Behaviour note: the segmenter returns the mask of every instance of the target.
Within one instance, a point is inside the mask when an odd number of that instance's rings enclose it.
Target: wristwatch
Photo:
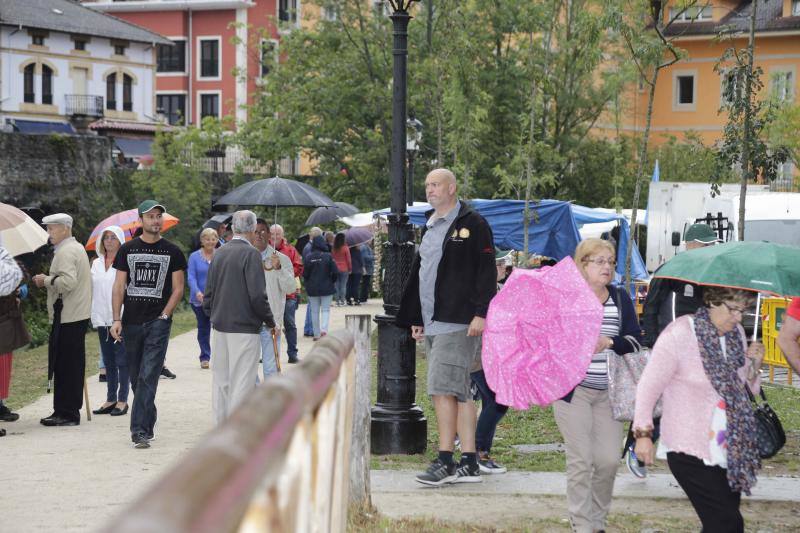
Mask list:
[[[168,314],[167,315],[166,313],[159,316],[158,319],[164,320],[168,320],[170,318]]]

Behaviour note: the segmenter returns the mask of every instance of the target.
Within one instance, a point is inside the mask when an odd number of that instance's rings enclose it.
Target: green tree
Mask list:
[[[169,238],[181,246],[184,250],[188,250],[195,232],[199,229],[210,213],[210,185],[207,176],[206,153],[213,149],[218,149],[225,144],[222,125],[212,117],[205,117],[201,128],[189,127],[185,129],[157,133],[153,145],[154,164],[151,169],[138,172],[131,177],[136,198],[152,198],[164,203],[169,213],[179,218],[181,223],[169,231]]]

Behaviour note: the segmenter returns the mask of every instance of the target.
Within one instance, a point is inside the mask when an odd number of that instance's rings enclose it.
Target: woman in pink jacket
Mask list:
[[[755,439],[756,425],[746,386],[755,394],[759,389],[758,373],[764,354],[762,343],[752,343],[748,349],[744,331],[740,324],[743,313],[753,300],[746,291],[713,287],[704,291],[704,305],[694,314],[678,318],[661,333],[653,349],[651,358],[638,385],[634,420],[635,452],[646,464],[652,464],[655,457],[666,458],[671,471],[691,502],[702,524],[702,532],[744,532],[744,522],[739,510],[741,493],[749,494],[761,465]],[[661,434],[656,453],[652,440],[652,413],[659,396],[662,400]]]

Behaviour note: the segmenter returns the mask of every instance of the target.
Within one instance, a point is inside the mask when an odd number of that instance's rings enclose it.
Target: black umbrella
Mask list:
[[[329,197],[310,185],[298,181],[277,177],[248,182],[242,185],[218,199],[214,206],[263,206],[286,207],[331,207],[335,204]]]
[[[60,295],[53,304],[53,321],[49,337],[48,352],[48,381],[47,392],[50,393],[52,389],[54,369],[57,355],[60,331],[61,314],[63,307],[63,301]]]
[[[210,228],[217,230],[220,225],[229,223],[232,217],[232,213],[225,213],[219,214],[213,216],[204,223],[202,227],[203,229]]]
[[[314,210],[305,222],[305,226],[326,225],[336,220],[336,219],[353,215],[359,212],[358,208],[350,204],[343,202],[335,202],[334,207],[321,207]]]

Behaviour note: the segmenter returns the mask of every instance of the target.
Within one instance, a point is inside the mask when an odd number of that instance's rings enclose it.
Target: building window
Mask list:
[[[692,6],[684,9],[677,7],[672,7],[669,12],[670,16],[670,20],[677,22],[708,21],[712,20],[712,6],[709,5],[705,6]]]
[[[279,0],[279,21],[290,22],[295,23],[297,20],[297,0]]]
[[[338,20],[338,12],[336,6],[330,5],[324,6],[323,15],[325,20],[332,22]]]
[[[180,95],[164,94],[156,96],[156,102],[157,112],[164,115],[171,125],[183,125],[186,109],[186,95]]]
[[[219,117],[219,94],[201,94],[200,120],[208,116]]]
[[[775,99],[784,102],[790,102],[794,100],[794,85],[795,83],[793,71],[788,70],[786,71],[778,71],[773,73],[771,78],[772,88],[772,94]]]
[[[690,105],[694,104],[694,99],[695,77],[692,75],[679,75],[677,78],[677,105]]]
[[[200,58],[201,66],[200,71],[200,76],[204,78],[214,78],[219,77],[219,45],[220,43],[218,39],[200,40]]]
[[[132,92],[133,78],[126,74],[123,74],[123,111],[132,111],[133,107],[132,96]]]
[[[86,49],[87,41],[83,39],[75,39],[74,42],[74,49],[78,51],[85,51]]]
[[[115,45],[114,46],[114,54],[116,55],[123,56],[125,55],[126,45],[117,44]]]
[[[33,35],[32,36],[32,44],[35,45],[40,46],[44,46],[45,42],[45,36],[41,34],[35,34]]]
[[[112,73],[106,77],[106,110],[117,110],[116,99],[116,74]]]
[[[46,65],[42,65],[42,104],[52,105],[53,101],[53,70]]]
[[[734,102],[734,98],[740,97],[741,91],[741,87],[736,75],[736,71],[727,71],[722,74],[722,96],[721,100],[723,105],[728,105]]]
[[[35,64],[28,64],[24,69],[24,103],[35,103],[34,74],[35,76]]]
[[[261,41],[261,77],[266,77],[277,62],[277,42],[273,40],[265,40],[267,39]]]
[[[800,16],[800,0],[794,0],[792,3],[792,16]]]
[[[166,45],[157,45],[157,72],[185,72],[185,60],[186,42],[182,40],[176,40],[172,46]]]

